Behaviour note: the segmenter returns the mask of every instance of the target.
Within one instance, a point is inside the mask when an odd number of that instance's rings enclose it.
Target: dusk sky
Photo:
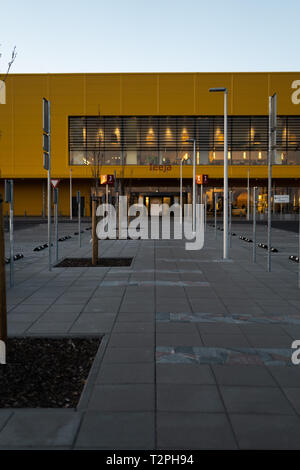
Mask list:
[[[17,58],[11,69],[11,73],[86,72],[178,72],[231,71],[299,71],[299,30],[300,4],[299,0],[217,0],[209,2],[202,0],[126,0],[53,0],[49,1],[31,0],[2,1],[1,12],[0,42],[1,46],[0,72],[4,74],[13,46],[17,46]]]

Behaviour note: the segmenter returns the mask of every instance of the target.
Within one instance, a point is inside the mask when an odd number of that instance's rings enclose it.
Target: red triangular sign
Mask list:
[[[51,179],[51,184],[53,188],[56,188],[58,185],[60,181],[60,179]]]

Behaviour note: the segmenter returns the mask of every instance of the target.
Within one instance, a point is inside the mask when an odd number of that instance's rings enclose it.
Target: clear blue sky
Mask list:
[[[17,46],[17,57],[11,71],[15,73],[80,72],[147,72],[240,71],[298,71],[300,55],[299,38],[300,0],[91,0],[2,0],[0,11],[0,40],[2,56],[0,60],[0,72],[4,73],[13,45]]]

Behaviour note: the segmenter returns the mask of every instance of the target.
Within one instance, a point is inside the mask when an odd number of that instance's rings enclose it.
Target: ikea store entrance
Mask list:
[[[175,203],[179,203],[180,198],[179,194],[173,195],[169,195],[158,193],[153,193],[155,194],[144,195],[143,198],[143,203],[146,207],[148,211],[148,214],[157,215],[164,215],[162,211],[160,214],[159,207],[163,204],[165,204],[170,207],[171,206]],[[186,195],[184,192],[183,197],[183,204],[185,204],[187,200]]]

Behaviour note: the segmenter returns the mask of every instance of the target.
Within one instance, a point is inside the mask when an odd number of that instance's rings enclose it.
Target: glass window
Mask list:
[[[250,155],[250,164],[253,165],[266,165],[267,163],[268,152],[266,150],[262,150],[259,149],[255,150],[251,150]]]
[[[73,165],[82,165],[86,164],[86,152],[84,151],[78,150],[80,151],[74,150],[72,151],[70,151],[70,164]]]
[[[249,160],[250,152],[246,150],[235,150],[231,152],[231,162],[232,164],[245,165],[249,165]]]
[[[126,164],[139,164],[143,165],[158,164],[180,164],[181,159],[187,152],[193,159],[193,139],[196,137],[197,165],[215,164],[222,165],[224,156],[224,116],[124,116],[71,116],[69,120],[69,154],[70,164],[75,165],[92,164],[96,156],[100,151],[103,164],[121,164],[123,157]],[[229,164],[238,165],[250,164],[258,165],[267,163],[268,140],[268,116],[228,116],[228,136]],[[300,116],[277,116],[277,139],[278,149],[274,164],[300,164]]]

